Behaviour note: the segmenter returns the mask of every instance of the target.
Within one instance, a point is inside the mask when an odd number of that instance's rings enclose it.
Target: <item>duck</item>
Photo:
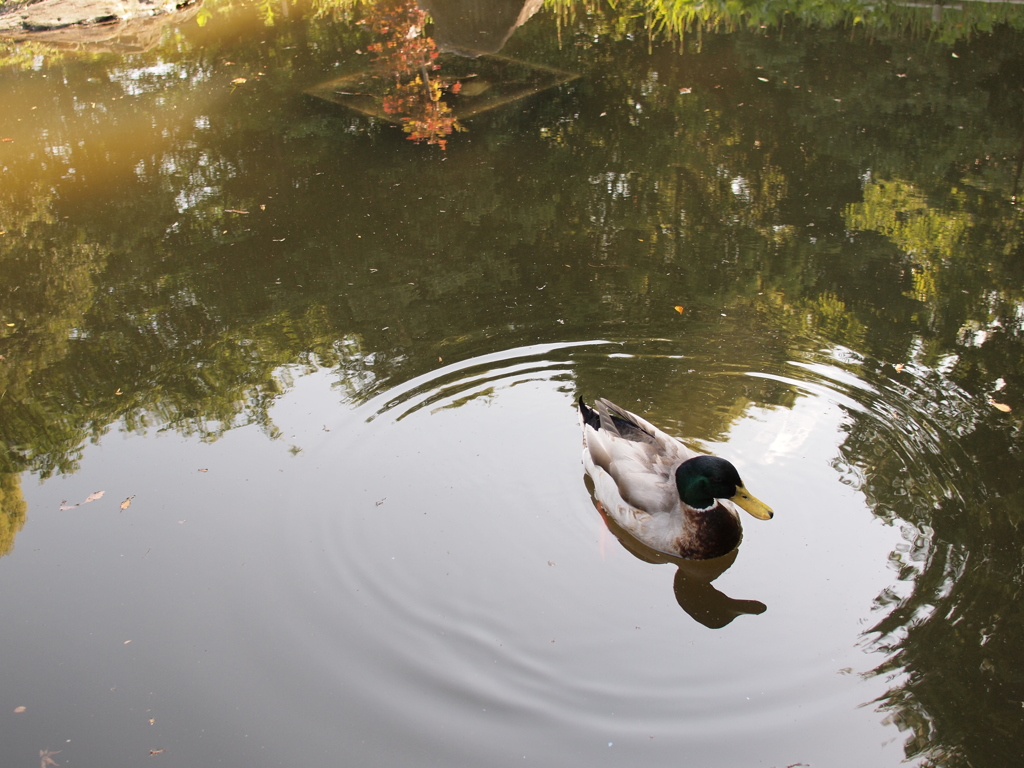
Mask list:
[[[593,406],[588,406],[580,395],[578,400],[579,418],[583,436],[583,463],[585,472],[593,484],[593,495],[600,511],[621,529],[652,550],[686,560],[706,560],[725,556],[737,548],[743,537],[738,507],[760,520],[772,519],[774,511],[747,491],[734,464],[717,456],[697,453],[639,416],[603,398],[596,399]]]

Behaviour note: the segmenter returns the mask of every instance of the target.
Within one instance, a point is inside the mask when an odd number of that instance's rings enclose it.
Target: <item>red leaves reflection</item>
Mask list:
[[[458,93],[461,83],[447,81],[439,75],[438,53],[434,39],[423,34],[427,14],[418,8],[414,0],[383,0],[360,22],[385,39],[367,46],[367,50],[375,55],[376,62],[390,82],[385,91],[382,105],[384,112],[400,120],[409,140],[439,145],[444,150],[447,137],[454,131],[464,130],[455,118],[450,107],[442,98],[443,92]]]

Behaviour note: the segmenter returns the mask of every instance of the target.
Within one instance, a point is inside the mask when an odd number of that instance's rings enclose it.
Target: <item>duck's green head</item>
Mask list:
[[[713,456],[698,456],[683,463],[676,469],[676,483],[680,497],[685,504],[694,509],[706,509],[712,507],[717,499],[728,499],[742,508],[756,518],[764,520],[773,518],[773,511],[746,490],[735,467],[727,460]]]

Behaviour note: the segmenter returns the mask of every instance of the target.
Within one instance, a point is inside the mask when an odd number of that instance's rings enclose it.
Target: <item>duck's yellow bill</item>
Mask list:
[[[742,508],[757,519],[766,520],[773,518],[773,511],[765,504],[753,496],[742,486],[737,488],[736,494],[730,500]]]

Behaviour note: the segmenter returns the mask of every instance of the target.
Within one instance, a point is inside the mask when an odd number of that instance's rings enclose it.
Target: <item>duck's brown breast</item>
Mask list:
[[[683,533],[676,540],[677,551],[679,556],[686,559],[709,559],[722,556],[730,552],[738,546],[742,538],[742,531],[738,515],[720,504],[716,504],[714,508],[704,511],[687,511]]]

